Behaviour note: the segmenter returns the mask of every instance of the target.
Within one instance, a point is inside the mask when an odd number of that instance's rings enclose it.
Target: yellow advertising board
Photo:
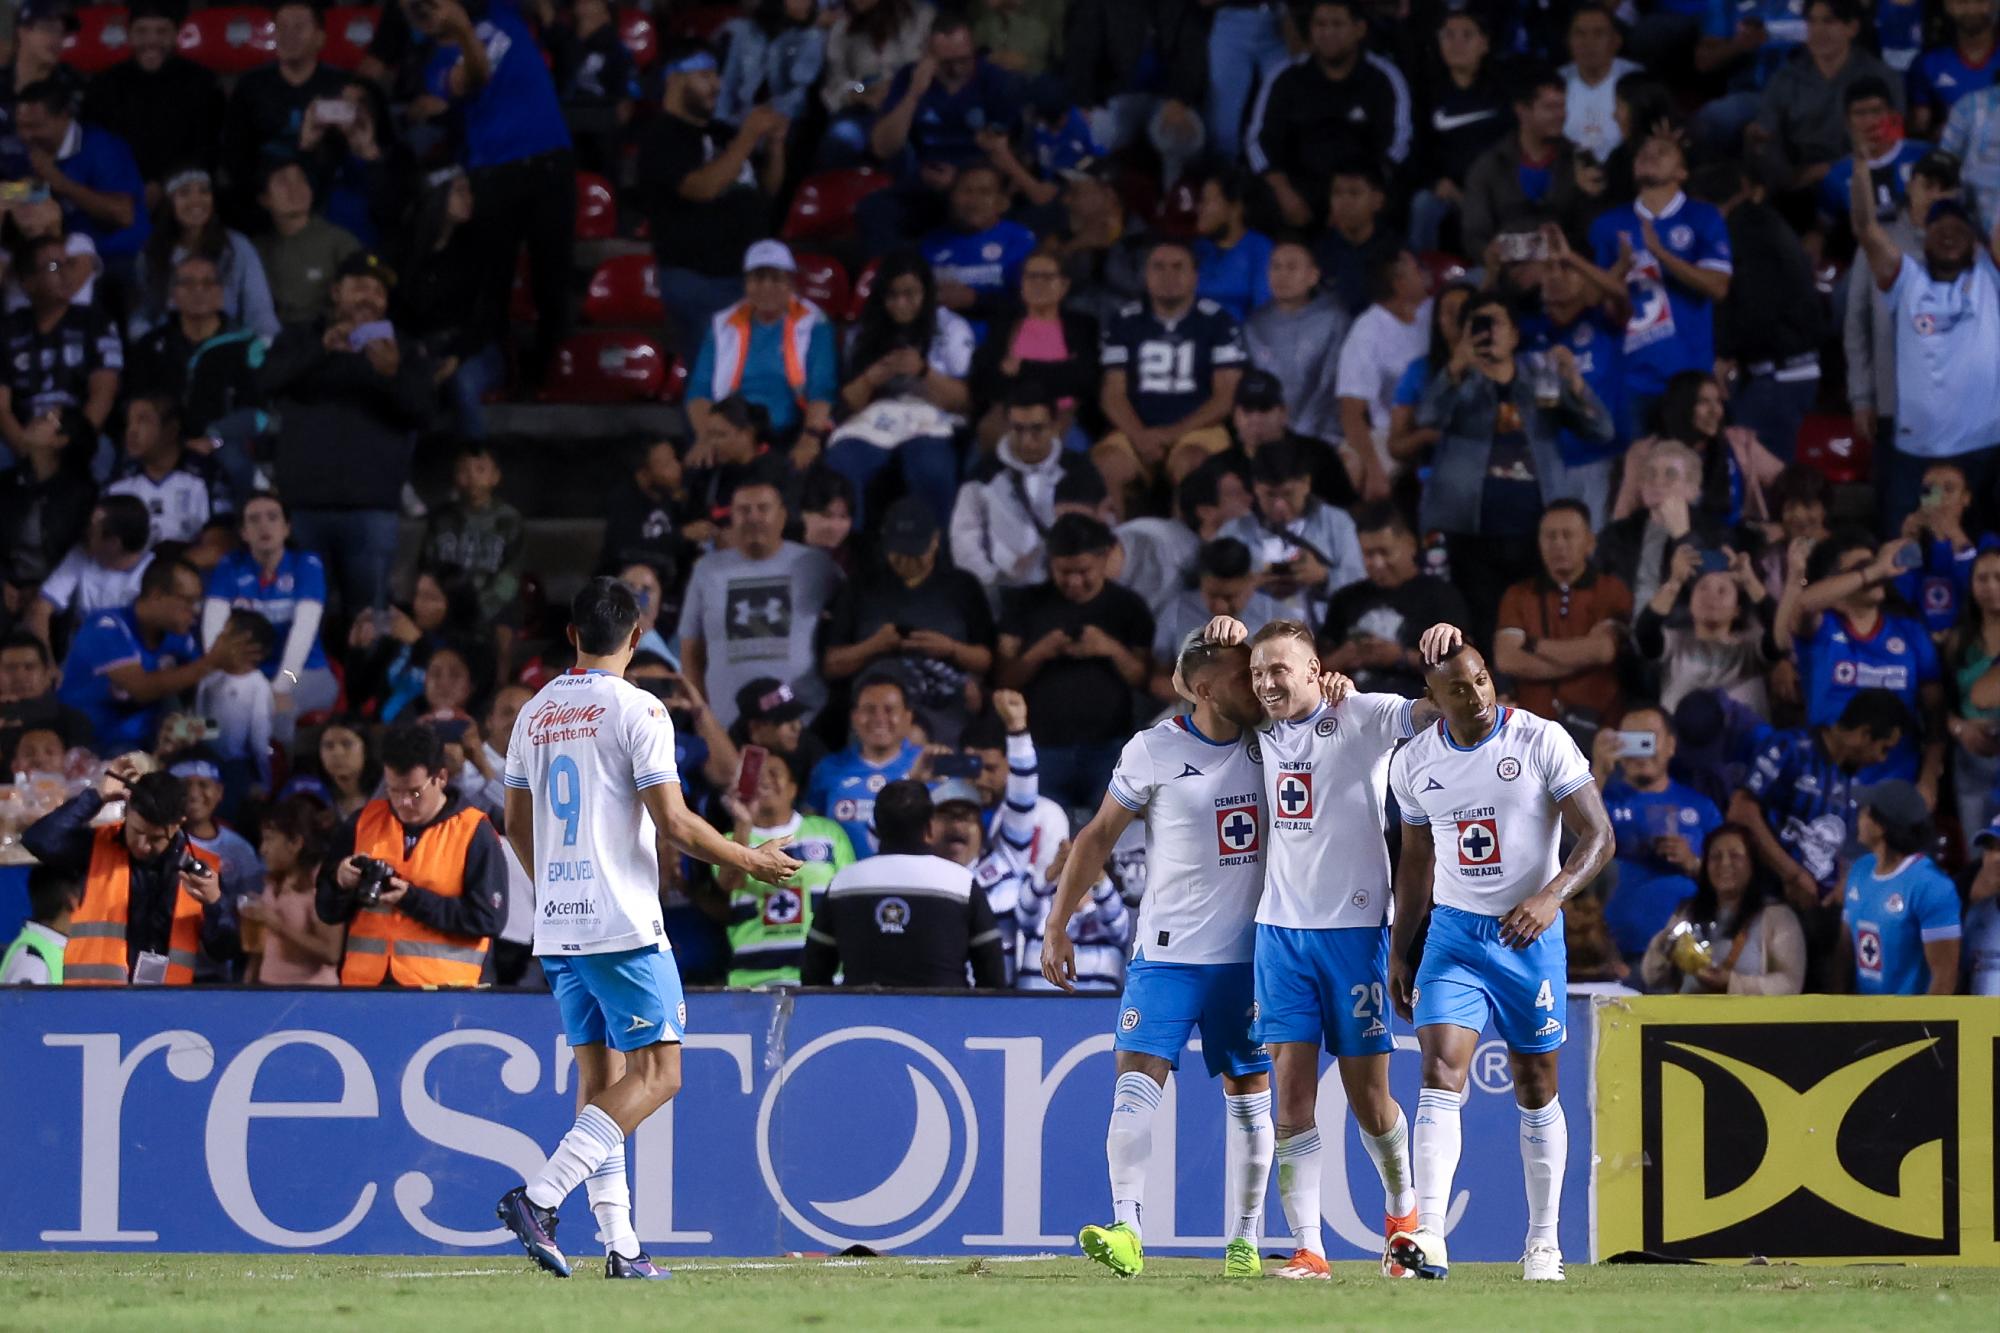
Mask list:
[[[1996,1101],[2000,1101],[2000,1001],[1993,998],[1664,996],[1601,1001],[1595,1019],[1596,1258],[1637,1251],[1697,1260],[1740,1262],[1752,1256],[1805,1263],[2000,1264],[1996,1233]]]

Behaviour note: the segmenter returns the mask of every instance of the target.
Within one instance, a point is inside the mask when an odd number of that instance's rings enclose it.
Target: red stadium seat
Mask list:
[[[657,58],[659,49],[658,32],[651,18],[645,11],[637,9],[624,9],[617,14],[620,38],[638,70],[644,71],[650,68]]]
[[[1181,181],[1163,193],[1152,214],[1154,231],[1161,236],[1181,240],[1193,239],[1197,231],[1198,198],[1195,191],[1186,181]]]
[[[661,400],[668,385],[670,358],[653,336],[639,331],[589,330],[570,335],[558,349],[551,375],[542,395],[545,402],[579,404],[616,404]]]
[[[1799,432],[1795,456],[1799,462],[1819,472],[1833,484],[1855,484],[1868,482],[1872,475],[1872,444],[1856,435],[1851,417],[1816,413],[1805,417]],[[1769,445],[1781,455],[1785,452],[1780,442],[1768,441]]]
[[[261,7],[231,6],[201,10],[191,14],[178,33],[179,54],[220,75],[240,74],[269,63],[275,56],[272,13]]]
[[[1465,261],[1455,255],[1439,251],[1427,251],[1417,254],[1418,261],[1430,274],[1432,291],[1436,291],[1449,282],[1464,278],[1468,271]]]
[[[325,14],[326,39],[321,58],[325,63],[341,70],[352,71],[360,65],[379,26],[381,15],[379,7],[360,5],[332,6]]]
[[[845,318],[851,321],[857,321],[873,288],[881,263],[880,258],[869,260],[854,281],[850,305],[843,313]]]
[[[843,317],[851,302],[851,288],[847,273],[840,261],[827,255],[812,253],[798,253],[795,257],[798,265],[797,282],[800,293],[821,307],[831,318],[839,319]]]
[[[892,185],[889,174],[870,168],[862,167],[817,173],[804,181],[797,192],[782,231],[784,239],[793,241],[843,236],[851,231],[855,209],[863,198]]]
[[[579,171],[576,176],[577,209],[575,223],[575,240],[590,241],[610,239],[616,235],[617,223],[616,197],[610,182],[599,174]]]
[[[656,263],[651,255],[636,254],[611,257],[600,264],[589,281],[583,308],[586,323],[605,326],[634,325],[656,327],[664,321],[665,311],[659,290]]]
[[[728,3],[674,6],[665,21],[665,31],[676,36],[709,40],[728,22],[743,15],[743,5]]]
[[[130,52],[128,34],[129,10],[121,5],[92,5],[76,11],[79,27],[64,40],[63,61],[78,72],[88,75],[97,74],[127,59]]]

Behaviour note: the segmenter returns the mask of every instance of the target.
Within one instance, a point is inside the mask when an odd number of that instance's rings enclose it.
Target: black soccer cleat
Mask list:
[[[496,1207],[496,1215],[517,1238],[530,1258],[540,1267],[556,1276],[566,1278],[571,1275],[570,1265],[554,1241],[558,1220],[556,1211],[535,1206],[527,1197],[525,1186],[518,1186],[506,1192]]]
[[[619,1279],[663,1280],[672,1278],[671,1271],[658,1267],[644,1251],[629,1259],[614,1252],[607,1256],[605,1276],[607,1280]]]

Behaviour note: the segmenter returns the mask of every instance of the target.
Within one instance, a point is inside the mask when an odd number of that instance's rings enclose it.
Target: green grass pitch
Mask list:
[[[565,1333],[620,1329],[695,1329],[705,1333],[819,1328],[845,1330],[1121,1330],[1351,1328],[1535,1330],[1672,1328],[1757,1329],[1992,1329],[2000,1309],[2000,1268],[1572,1267],[1565,1285],[1527,1287],[1513,1265],[1459,1265],[1445,1284],[1385,1281],[1368,1264],[1336,1264],[1333,1282],[1222,1281],[1219,1261],[1153,1260],[1142,1277],[1121,1281],[1076,1255],[930,1260],[686,1260],[671,1282],[606,1284],[600,1260],[580,1255],[578,1277],[565,1282],[538,1273],[520,1256],[456,1258],[82,1254],[0,1254],[0,1329],[276,1330],[355,1328],[375,1333],[545,1329]]]

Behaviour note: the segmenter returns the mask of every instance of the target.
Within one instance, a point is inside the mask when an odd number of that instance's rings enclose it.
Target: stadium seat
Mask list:
[[[795,255],[798,266],[798,290],[834,318],[842,318],[848,309],[852,298],[850,283],[846,270],[839,260],[823,254],[801,252]]]
[[[91,5],[76,11],[79,27],[64,40],[63,57],[65,63],[83,75],[95,75],[127,59],[130,52],[128,36],[129,10],[121,5]]]
[[[657,328],[666,316],[659,290],[656,263],[650,254],[613,256],[600,264],[589,281],[582,314],[587,323],[606,326],[635,325]]]
[[[875,281],[881,262],[879,258],[870,260],[858,274],[854,282],[850,303],[844,311],[830,312],[844,317],[850,321],[858,321]]]
[[[577,209],[575,223],[575,240],[592,241],[611,239],[617,234],[617,203],[611,183],[601,175],[579,171],[576,176]]]
[[[180,55],[220,75],[240,74],[269,63],[275,55],[272,13],[262,7],[228,6],[195,11],[179,29],[177,44]]]
[[[625,9],[618,12],[619,35],[637,70],[643,72],[649,69],[658,57],[658,31],[649,15],[641,9]]]
[[[638,331],[588,330],[570,335],[559,347],[548,383],[541,394],[544,402],[576,404],[618,404],[660,400],[667,388],[670,357],[652,335]]]
[[[665,31],[676,36],[709,41],[728,22],[743,15],[743,8],[740,4],[720,3],[673,7],[665,22]]]
[[[855,210],[863,198],[892,185],[892,179],[888,173],[865,167],[820,172],[809,177],[802,183],[795,197],[781,233],[785,240],[794,241],[843,236],[851,231]]]
[[[1446,283],[1464,278],[1468,271],[1465,261],[1458,256],[1440,251],[1426,251],[1418,254],[1417,259],[1430,275],[1432,290],[1438,290]]]
[[[341,70],[352,71],[360,65],[380,23],[381,10],[375,6],[347,5],[327,9],[325,17],[326,39],[321,58],[325,63]]]
[[[1853,484],[1866,482],[1872,474],[1872,445],[1857,435],[1850,416],[1816,413],[1805,417],[1799,432],[1795,456],[1799,462],[1819,472],[1833,484]],[[1782,455],[1783,451],[1776,442],[1769,442]]]
[[[1198,199],[1194,190],[1185,180],[1176,184],[1162,194],[1152,214],[1154,231],[1160,236],[1180,240],[1190,240],[1195,236],[1197,229]]]

